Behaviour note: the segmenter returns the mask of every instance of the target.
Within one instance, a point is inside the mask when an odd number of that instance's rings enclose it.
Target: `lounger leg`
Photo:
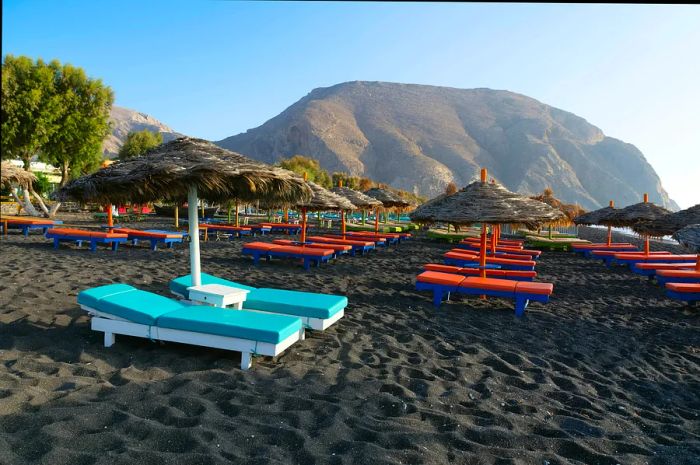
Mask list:
[[[309,270],[310,268],[310,260],[306,258],[304,259],[303,260],[303,265],[305,270]]]
[[[157,246],[157,240],[151,240],[151,250],[154,251],[156,250]]]
[[[58,238],[54,238],[54,248],[57,249],[59,248],[59,240]]]
[[[28,226],[27,228],[23,228],[23,233],[25,238],[28,237],[29,230]]]
[[[116,252],[118,249],[119,242],[116,241],[112,243],[112,250]]]
[[[251,368],[252,364],[252,354],[249,352],[242,352],[241,355],[241,369],[243,370],[247,370]]]
[[[522,317],[528,305],[529,301],[530,300],[522,297],[516,296],[515,305],[515,313],[516,317]]]
[[[439,307],[441,304],[443,296],[443,292],[442,289],[435,289],[434,292],[434,297],[433,302],[435,307]]]
[[[305,329],[302,327],[301,331],[300,329],[299,340],[305,340]]]
[[[104,346],[107,347],[111,347],[115,342],[115,334],[110,332],[105,332],[104,335]]]

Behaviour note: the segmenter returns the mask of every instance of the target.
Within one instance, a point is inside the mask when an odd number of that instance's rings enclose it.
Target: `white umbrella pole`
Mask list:
[[[191,277],[192,286],[197,286],[201,285],[201,275],[200,256],[199,237],[198,216],[197,205],[198,207],[197,190],[196,186],[190,186],[188,193],[188,216],[190,240],[190,255]]]

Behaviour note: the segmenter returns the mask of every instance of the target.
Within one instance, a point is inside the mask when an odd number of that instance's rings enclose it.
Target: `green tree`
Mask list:
[[[125,142],[119,150],[118,157],[123,160],[135,157],[142,155],[150,149],[159,145],[162,144],[163,140],[162,134],[158,132],[153,132],[147,129],[141,131],[129,133]]]
[[[338,186],[340,180],[342,182],[343,186],[348,187],[355,190],[359,189],[360,185],[360,177],[352,176],[346,173],[342,172],[334,172],[332,175],[332,182],[333,186]]]
[[[37,179],[33,182],[33,187],[36,192],[41,195],[46,195],[50,193],[53,189],[53,185],[45,174],[40,172],[36,172],[35,175]]]
[[[332,187],[332,178],[326,170],[322,169],[318,160],[300,155],[296,155],[288,159],[282,160],[279,162],[279,166],[301,175],[305,173],[307,174],[308,180],[316,183],[324,187],[328,188]]]
[[[102,158],[102,143],[110,131],[109,117],[114,98],[112,90],[103,84],[101,80],[89,78],[81,68],[66,63],[56,75],[55,91],[61,103],[60,117],[54,123],[59,127],[48,139],[41,149],[40,158],[44,161],[60,168],[61,172],[61,186],[65,185],[73,173],[73,177],[97,169]]]
[[[5,55],[2,65],[2,93],[0,109],[2,158],[17,158],[23,161],[24,169],[29,170],[31,159],[39,152],[58,129],[56,122],[61,114],[61,97],[55,92],[56,75],[60,74],[61,64],[55,60],[48,64],[39,58],[36,62],[24,56]]]

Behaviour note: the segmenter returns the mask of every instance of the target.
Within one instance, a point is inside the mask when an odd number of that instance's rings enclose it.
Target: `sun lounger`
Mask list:
[[[529,260],[514,260],[496,257],[486,257],[486,264],[497,265],[503,269],[531,271],[534,269],[536,262]],[[479,255],[467,254],[451,251],[444,254],[444,260],[445,264],[453,265],[461,267],[472,267],[479,266]]]
[[[497,247],[523,248],[523,242],[521,241],[502,240],[498,240]],[[480,238],[470,238],[468,237],[459,242],[462,244],[467,244],[480,245]],[[492,242],[488,239],[486,243],[489,248],[490,248]]]
[[[634,256],[643,255],[643,253],[638,251],[626,251],[594,250],[586,251],[585,256],[596,259],[600,259],[607,265],[605,266],[609,266],[614,262],[616,257]],[[671,255],[671,252],[661,251],[649,252],[649,256]]]
[[[183,240],[183,235],[178,232],[166,232],[151,230],[140,230],[128,228],[114,228],[111,232],[119,234],[125,234],[128,236],[128,240],[131,240],[133,245],[137,245],[139,240],[150,241],[150,247],[154,252],[157,248],[158,243],[163,243],[168,248],[172,248],[174,243],[181,243]]]
[[[383,233],[375,234],[374,232],[364,231],[350,231],[345,234],[353,238],[375,240],[384,240],[388,244],[399,244],[403,240],[411,237],[411,233]]]
[[[328,262],[333,256],[333,250],[327,249],[316,249],[293,246],[286,246],[262,242],[251,242],[244,245],[242,252],[245,255],[251,255],[256,265],[258,264],[260,258],[262,257],[269,261],[272,257],[283,258],[303,259],[304,268],[308,270],[313,262],[317,267],[322,263]]]
[[[79,248],[83,242],[90,242],[90,251],[95,251],[98,243],[102,243],[109,244],[114,251],[117,251],[119,243],[125,243],[128,239],[127,234],[123,234],[103,232],[97,232],[85,230],[65,228],[53,228],[47,230],[45,237],[54,240],[54,248],[58,248],[61,241],[67,241],[76,242]]]
[[[684,262],[680,263],[634,263],[630,265],[630,269],[635,273],[653,278],[657,271],[662,270],[675,270],[692,269],[696,266],[696,262]]]
[[[617,254],[610,258],[610,263],[625,264],[632,266],[632,264],[641,263],[679,263],[686,262],[697,259],[697,255],[685,255],[663,254],[657,254],[647,255],[641,254],[633,255],[627,254],[621,255]]]
[[[309,242],[303,244],[297,241],[282,239],[277,239],[272,241],[273,244],[291,246],[295,246],[307,248],[324,249],[328,249],[333,250],[333,258],[337,258],[338,255],[348,254],[353,248],[349,245],[329,244],[321,244]]]
[[[541,254],[541,251],[537,250],[530,250],[507,247],[502,247],[496,247],[496,256],[509,256],[522,257],[526,259],[537,260]],[[457,245],[457,249],[475,252],[480,252],[480,246],[466,243],[461,243]],[[492,256],[491,248],[487,247],[487,254]]]
[[[429,290],[433,292],[433,304],[439,308],[444,296],[448,298],[451,292],[455,292],[472,295],[484,295],[515,299],[515,313],[518,317],[523,315],[529,301],[535,301],[545,303],[549,301],[549,297],[553,291],[553,284],[547,283],[516,281],[504,279],[473,277],[430,271],[426,271],[417,276],[416,290]]]
[[[666,283],[665,286],[667,295],[672,298],[690,302],[700,301],[700,284],[696,283]]]
[[[288,234],[295,235],[300,233],[302,227],[300,224],[282,223],[262,223],[259,225],[270,228],[270,233],[282,232]]]
[[[394,244],[398,242],[398,238],[390,238],[378,236],[355,236],[347,234],[344,239],[342,234],[324,234],[322,237],[330,239],[348,241],[346,240],[359,241],[363,241],[367,242],[371,241],[375,247],[385,246],[390,243]]]
[[[271,232],[271,228],[267,226],[259,225],[248,225],[246,226],[252,229],[254,235],[258,234],[262,236],[266,234]]]
[[[123,284],[112,284],[84,290],[78,294],[78,304],[92,315],[91,329],[104,332],[104,344],[107,348],[113,345],[117,334],[210,347],[241,352],[241,369],[246,370],[251,367],[252,355],[277,356],[296,341],[304,338],[304,330],[300,319],[296,317],[241,310],[232,310],[192,304],[171,299]]]
[[[221,233],[228,234],[231,238],[236,237],[240,238],[245,235],[254,235],[252,228],[243,226],[227,225],[223,224],[211,223],[207,223],[208,232]]]
[[[339,239],[320,236],[310,236],[306,239],[311,242],[323,244],[331,244],[348,245],[352,247],[350,253],[353,257],[358,251],[361,255],[375,249],[375,243],[371,241],[363,240]]]
[[[4,234],[6,234],[8,229],[17,229],[21,230],[23,235],[27,237],[30,231],[40,229],[44,235],[51,227],[62,224],[62,221],[36,218],[11,217],[4,217],[0,219],[0,224],[2,225]]]
[[[487,256],[492,257],[508,259],[515,260],[535,260],[535,258],[528,255],[524,255],[513,253],[507,253],[503,252],[493,255],[487,249]],[[479,256],[480,252],[479,250],[467,249],[458,247],[450,250],[450,252],[459,253],[466,255],[473,256]]]
[[[511,270],[495,269],[486,269],[486,277],[501,278],[522,281],[532,281],[538,274],[534,271]],[[455,274],[467,276],[479,276],[480,272],[480,268],[466,267],[461,267],[439,264],[424,264],[424,271],[432,271]]]
[[[659,284],[674,283],[700,283],[700,271],[693,269],[689,269],[687,270],[658,270],[656,273],[656,279]]]
[[[324,330],[344,316],[344,310],[348,303],[347,297],[336,295],[266,288],[256,288],[213,276],[205,273],[201,273],[202,285],[211,284],[216,284],[243,289],[249,291],[243,305],[243,309],[285,314],[301,318],[303,325],[308,328],[316,330]],[[169,286],[172,293],[187,300],[189,296],[188,288],[192,285],[191,276],[187,275],[171,280]]]
[[[627,251],[638,251],[637,247],[631,244],[625,243],[620,243],[611,245],[603,244],[571,244],[571,250],[575,253],[582,253],[585,257],[590,258],[593,251],[616,251],[620,252]]]

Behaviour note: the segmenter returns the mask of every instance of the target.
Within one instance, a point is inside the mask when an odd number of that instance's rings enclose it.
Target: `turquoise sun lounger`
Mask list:
[[[348,299],[344,296],[266,288],[256,288],[210,275],[205,273],[201,273],[202,285],[215,284],[238,288],[250,291],[243,304],[244,309],[289,315],[301,318],[304,327],[316,330],[324,330],[344,316],[344,310],[348,303]],[[191,285],[191,275],[186,275],[170,281],[169,286],[172,293],[186,299],[190,298],[188,289]]]
[[[241,368],[245,370],[251,367],[252,355],[263,355],[276,356],[297,341],[304,339],[304,330],[300,319],[292,316],[241,310],[232,310],[186,303],[137,289],[125,284],[110,284],[81,291],[78,296],[78,304],[92,316],[91,329],[104,332],[104,346],[109,347],[114,344],[116,334],[204,346],[241,352]]]

